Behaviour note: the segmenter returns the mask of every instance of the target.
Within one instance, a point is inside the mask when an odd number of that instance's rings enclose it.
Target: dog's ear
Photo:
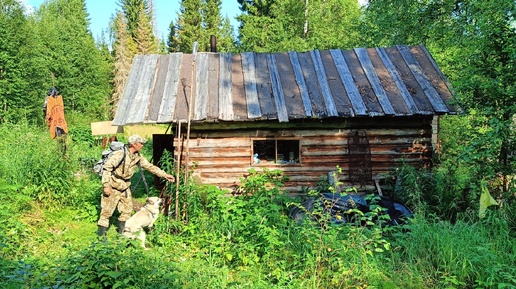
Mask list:
[[[153,205],[154,203],[151,198],[147,198],[146,200],[146,204]]]

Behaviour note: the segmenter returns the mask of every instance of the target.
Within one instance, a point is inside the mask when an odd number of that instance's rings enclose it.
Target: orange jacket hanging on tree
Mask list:
[[[47,124],[50,128],[50,134],[53,140],[56,136],[60,136],[68,133],[68,129],[64,114],[64,106],[63,99],[59,92],[55,88],[51,88],[47,94],[44,107],[46,120]]]

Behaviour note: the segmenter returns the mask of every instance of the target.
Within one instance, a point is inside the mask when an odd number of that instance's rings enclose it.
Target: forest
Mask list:
[[[181,0],[177,18],[170,23],[166,40],[153,34],[153,0],[117,0],[118,8],[102,36],[95,40],[92,35],[85,0],[48,0],[29,14],[19,0],[0,0],[0,165],[0,288],[418,288],[516,288],[516,185],[514,181],[516,138],[514,127],[516,107],[516,0],[370,0],[362,6],[355,0],[237,0],[240,11],[237,28],[220,14],[221,0]],[[303,199],[286,197],[282,190],[283,175],[280,170],[251,171],[239,189],[242,195],[228,197],[225,191],[176,176],[180,183],[177,199],[183,211],[179,217],[161,215],[147,239],[149,250],[142,250],[136,242],[119,236],[114,228],[109,229],[107,243],[96,236],[102,186],[91,168],[103,150],[91,133],[90,123],[112,119],[125,86],[134,56],[143,54],[192,53],[193,42],[197,42],[199,51],[210,51],[210,35],[216,35],[219,52],[275,52],[386,47],[401,45],[422,45],[427,48],[450,83],[460,114],[441,117],[440,146],[431,168],[398,167],[394,176],[404,185],[387,188],[394,197],[412,210],[414,218],[400,226],[386,226],[379,207],[373,205],[368,213],[353,212],[360,216],[356,223],[336,225],[324,211],[306,212],[309,220],[300,224],[289,217],[289,210],[300,206]],[[50,137],[43,109],[45,97],[55,87],[63,96],[68,129],[65,143]],[[147,192],[141,184],[134,191],[135,202],[144,202]],[[159,163],[165,170],[174,168],[174,160],[166,153]],[[318,191],[329,190],[328,183],[321,179],[320,188],[306,193],[316,196]],[[152,144],[144,148],[143,155],[152,156]],[[151,189],[150,195],[160,195],[159,191]],[[146,175],[149,183],[153,182],[152,175]]]

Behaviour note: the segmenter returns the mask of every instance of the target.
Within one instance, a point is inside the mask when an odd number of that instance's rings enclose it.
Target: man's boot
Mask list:
[[[100,226],[99,224],[98,229],[98,235],[101,239],[101,240],[105,242],[107,238],[106,237],[106,233],[108,229],[108,227]]]
[[[123,234],[125,227],[126,222],[124,221],[119,221],[118,228],[118,232],[119,234]]]

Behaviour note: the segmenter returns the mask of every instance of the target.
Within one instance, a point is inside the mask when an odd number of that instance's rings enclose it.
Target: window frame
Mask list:
[[[265,166],[269,165],[280,166],[297,166],[302,165],[302,151],[301,138],[284,138],[286,137],[274,138],[262,137],[260,138],[251,138],[251,151],[250,162],[251,166]],[[278,141],[298,141],[297,148],[298,162],[294,163],[278,163]],[[274,141],[274,162],[268,162],[254,163],[255,146],[255,141]]]

